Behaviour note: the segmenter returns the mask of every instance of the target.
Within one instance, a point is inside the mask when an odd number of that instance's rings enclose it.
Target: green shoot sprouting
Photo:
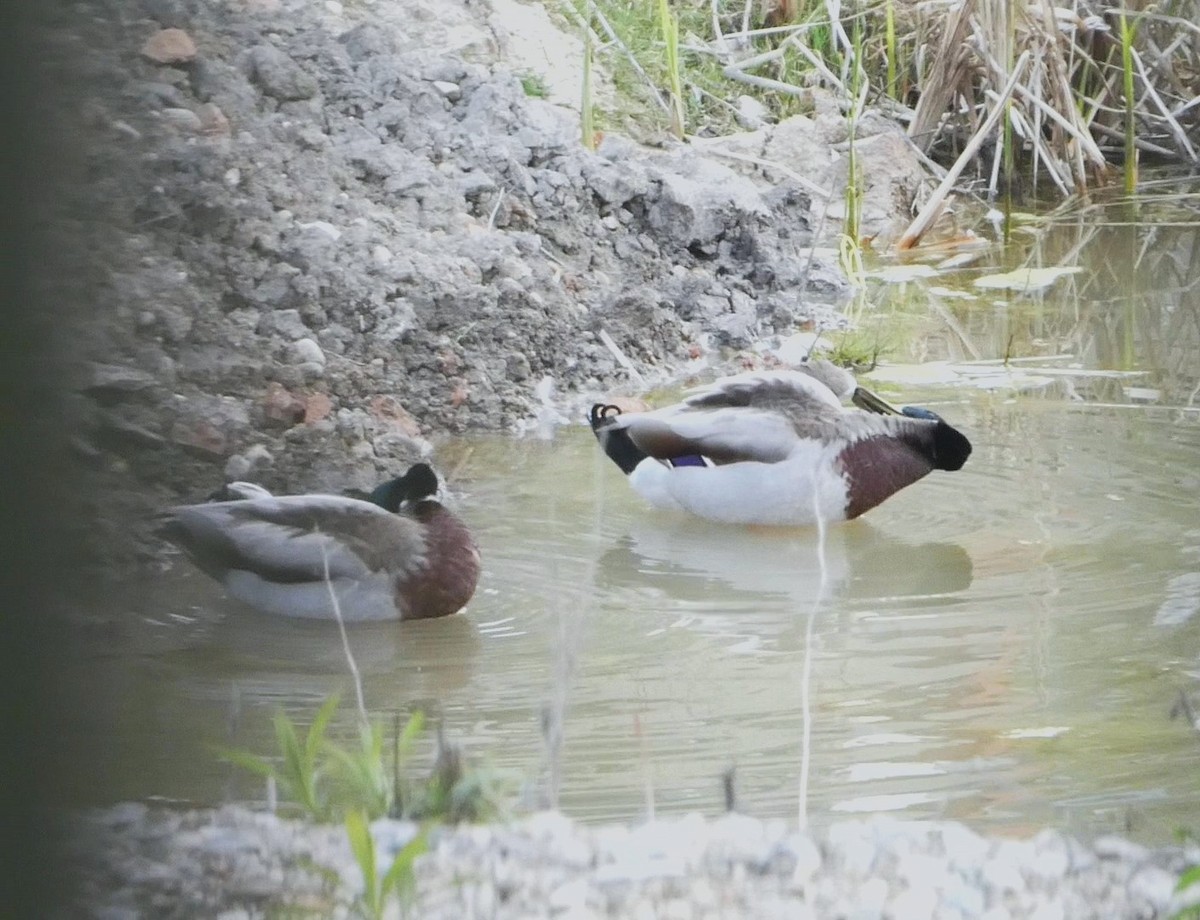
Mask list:
[[[292,799],[312,818],[319,821],[329,820],[331,814],[326,790],[322,781],[323,771],[319,758],[327,743],[325,736],[330,721],[340,699],[335,694],[321,706],[302,743],[296,725],[280,710],[273,718],[276,740],[281,760],[280,766],[244,751],[222,750],[221,758],[274,781],[280,786],[284,795]]]
[[[681,140],[685,137],[685,117],[679,54],[679,28],[678,21],[670,8],[668,0],[658,0],[659,22],[660,30],[665,47],[665,56],[670,88],[671,126],[672,133]]]
[[[584,29],[584,47],[582,77],[581,121],[581,140],[584,147],[590,150],[594,150],[596,146],[596,140],[595,121],[593,103],[593,58],[592,37],[590,28],[585,22]]]
[[[345,816],[345,826],[348,840],[363,879],[363,892],[359,900],[360,912],[370,920],[382,920],[389,898],[394,895],[399,901],[403,911],[413,898],[416,882],[414,866],[415,859],[427,850],[429,827],[425,826],[397,853],[387,871],[381,874],[378,870],[377,853],[366,812],[351,809]]]

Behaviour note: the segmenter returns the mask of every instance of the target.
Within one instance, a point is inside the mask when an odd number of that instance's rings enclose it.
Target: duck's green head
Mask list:
[[[418,463],[410,467],[406,474],[387,481],[378,486],[370,493],[368,500],[390,512],[397,513],[404,502],[416,502],[435,495],[438,490],[438,482],[436,474],[428,464]]]

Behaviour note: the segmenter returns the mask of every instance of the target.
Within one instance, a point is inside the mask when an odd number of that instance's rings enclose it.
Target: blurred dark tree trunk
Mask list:
[[[55,661],[67,651],[60,613],[67,590],[82,567],[73,526],[67,528],[76,485],[63,410],[72,314],[81,306],[71,294],[72,249],[63,232],[66,197],[60,193],[72,142],[55,116],[69,83],[50,79],[43,28],[48,18],[62,14],[64,4],[39,0],[6,0],[0,7],[0,248],[0,302],[4,330],[0,343],[0,446],[3,455],[2,543],[5,597],[0,612],[0,706],[0,810],[4,849],[0,850],[0,917],[47,917],[70,895],[69,872],[64,866],[55,816],[56,793],[70,761],[56,715],[73,693],[56,681]],[[54,293],[42,282],[58,277]]]

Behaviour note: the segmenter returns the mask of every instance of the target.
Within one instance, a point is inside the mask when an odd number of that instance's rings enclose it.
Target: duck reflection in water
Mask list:
[[[740,604],[770,595],[807,603],[819,597],[824,587],[824,600],[839,597],[851,599],[935,597],[965,591],[972,582],[972,559],[962,546],[948,542],[914,542],[892,536],[863,521],[826,529],[822,565],[819,529],[734,529],[685,519],[640,519],[601,559],[597,577],[609,586],[652,587],[685,601],[713,601],[714,589]]]
[[[345,685],[347,661],[336,623],[290,619],[259,615],[246,615],[244,610],[215,611],[202,635],[193,634],[188,645],[175,655],[204,655],[207,665],[192,670],[213,681],[216,695],[225,694],[230,680],[238,682],[243,698],[267,700],[321,698]],[[477,669],[482,643],[478,625],[467,615],[394,623],[360,623],[347,630],[347,639],[369,696],[406,700],[437,699],[468,684]],[[241,607],[234,601],[225,601],[228,608]]]

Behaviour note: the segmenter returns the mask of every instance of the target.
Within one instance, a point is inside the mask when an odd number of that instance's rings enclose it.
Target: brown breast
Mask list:
[[[861,439],[847,446],[838,456],[838,464],[848,483],[847,519],[853,519],[878,505],[901,489],[927,475],[933,468],[932,462],[914,445],[894,436],[876,436]]]
[[[452,614],[464,607],[474,594],[480,571],[480,554],[473,538],[464,524],[437,502],[427,501],[420,504],[413,515],[424,527],[426,542],[426,567],[397,582],[396,591],[402,619],[433,618]]]

